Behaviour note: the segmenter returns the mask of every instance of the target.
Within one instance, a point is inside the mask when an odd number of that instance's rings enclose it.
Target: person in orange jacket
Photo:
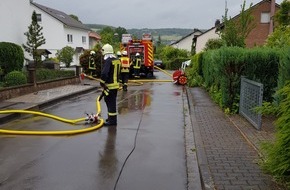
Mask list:
[[[127,91],[128,81],[129,77],[130,61],[130,60],[128,56],[127,51],[122,51],[122,55],[120,59],[121,63],[121,82],[123,87],[123,91]]]

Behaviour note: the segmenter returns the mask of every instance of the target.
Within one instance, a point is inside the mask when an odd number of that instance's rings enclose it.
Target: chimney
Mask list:
[[[269,34],[271,34],[273,32],[274,22],[275,6],[275,0],[271,0],[270,15],[270,21],[269,30]]]

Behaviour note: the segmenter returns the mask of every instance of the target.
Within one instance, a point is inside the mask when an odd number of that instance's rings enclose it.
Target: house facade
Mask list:
[[[246,39],[245,41],[247,49],[248,48],[250,48],[263,45],[266,41],[267,37],[272,33],[273,29],[275,26],[272,19],[274,14],[279,10],[279,5],[275,3],[275,0],[263,0],[258,3],[252,6],[251,9],[252,15],[254,19],[255,27],[249,34]],[[201,35],[196,37],[195,41],[196,41],[195,47],[196,53],[202,52],[205,47],[206,42],[210,39],[215,39],[220,38],[218,34],[217,32],[216,34],[216,27],[213,27]],[[236,16],[231,19],[235,20],[239,19],[240,14]]]
[[[29,0],[17,1],[19,0],[1,0],[0,3],[0,21],[1,29],[0,42],[9,42],[21,45],[25,42],[26,42],[26,37],[24,34],[28,29],[28,27],[31,22],[31,17],[32,15],[31,8]]]
[[[206,31],[202,34],[198,36],[196,36],[195,40],[194,38],[195,44],[192,46],[195,48],[195,52],[198,53],[202,51],[203,51],[204,48],[206,44],[209,39],[219,39],[220,37],[218,33],[216,33],[216,27],[214,27]]]
[[[32,12],[36,11],[37,16],[39,25],[43,27],[42,33],[46,41],[47,42],[38,48],[42,49],[46,49],[50,53],[50,57],[55,57],[57,50],[59,50],[66,46],[69,46],[75,49],[75,54],[73,58],[71,65],[79,65],[79,57],[83,49],[89,49],[89,33],[91,30],[80,22],[72,18],[65,13],[42,5],[36,3],[31,0],[24,0],[20,1],[16,0],[1,0],[0,5],[0,16],[1,14],[0,22],[1,26],[4,26],[4,31],[1,31],[0,41],[3,41],[15,43],[19,45],[25,44],[27,40],[24,34],[28,30],[28,26],[31,24],[31,20]],[[25,52],[25,57],[30,60],[33,58],[26,53]]]
[[[176,41],[169,45],[175,48],[186,50],[190,52],[192,51],[192,49],[193,39],[197,36],[203,33],[202,32],[202,31],[197,29],[193,29],[195,30],[191,33],[183,37],[179,40]]]

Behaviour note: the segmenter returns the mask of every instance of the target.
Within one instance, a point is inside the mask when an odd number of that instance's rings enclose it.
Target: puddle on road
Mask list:
[[[152,98],[149,90],[144,90],[140,91],[137,91],[130,93],[123,92],[118,98],[118,113],[121,114],[125,114],[134,111],[138,110],[142,110],[146,107],[150,106],[151,104]]]

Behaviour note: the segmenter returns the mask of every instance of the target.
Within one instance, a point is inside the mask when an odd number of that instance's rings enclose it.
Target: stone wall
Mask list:
[[[78,77],[71,77],[69,78],[59,79],[50,81],[40,82],[36,83],[35,85],[33,84],[20,85],[20,86],[6,88],[0,89],[0,102],[5,100],[17,97],[23,95],[39,91],[66,85],[79,84],[80,82],[80,78]]]

